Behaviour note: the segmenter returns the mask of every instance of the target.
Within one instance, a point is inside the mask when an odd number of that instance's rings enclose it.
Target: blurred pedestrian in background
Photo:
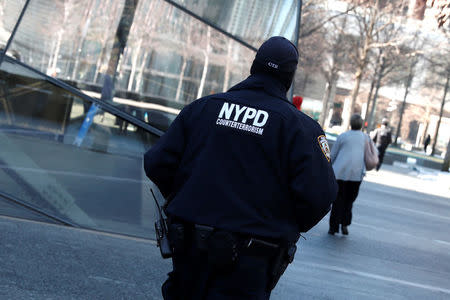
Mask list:
[[[379,156],[379,160],[378,164],[376,168],[377,172],[379,170],[383,162],[385,152],[389,144],[392,143],[392,136],[388,121],[385,117],[382,121],[381,127],[376,129],[373,136],[373,141],[375,144],[378,150]]]
[[[431,141],[431,137],[430,134],[427,134],[427,136],[424,141],[424,152],[427,153],[427,148]]]
[[[348,235],[348,227],[351,223],[352,217],[352,206],[358,195],[359,190],[365,171],[364,151],[366,141],[370,137],[361,131],[363,120],[359,114],[353,114],[350,120],[351,130],[339,135],[331,150],[331,159],[338,185],[338,194],[336,199],[332,206],[329,223],[329,234],[333,235],[338,232],[340,225],[342,234]]]

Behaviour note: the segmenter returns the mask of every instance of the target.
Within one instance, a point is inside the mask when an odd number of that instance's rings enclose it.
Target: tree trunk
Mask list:
[[[137,77],[135,87],[135,92],[139,92],[143,76],[144,76],[144,73],[147,59],[149,52],[146,51],[143,58],[142,63],[141,61],[140,71]]]
[[[58,37],[56,45],[54,52],[54,57],[53,55],[52,63],[49,70],[51,71],[51,74],[49,74],[50,76],[55,77],[56,77],[56,70],[58,59],[59,54],[61,46],[63,29],[62,31],[62,28],[58,33]]]
[[[368,122],[369,118],[368,115],[370,110],[369,110],[372,99],[372,96],[376,81],[375,78],[373,78],[371,84],[370,90],[368,95],[366,108],[364,113],[364,127],[368,127],[369,126],[365,126],[366,122]]]
[[[125,48],[128,38],[131,26],[133,22],[134,17],[137,5],[138,5],[138,0],[126,0],[124,6],[117,30],[115,35],[114,42],[107,68],[106,75],[112,77],[112,86],[110,87],[113,91],[114,87],[114,83],[117,69],[120,58]]]
[[[355,78],[356,82],[352,91],[350,108],[348,111],[347,115],[343,116],[343,129],[346,130],[348,129],[350,121],[350,117],[354,110],[355,105],[364,71],[367,65],[368,53],[370,49],[370,45],[373,40],[373,32],[375,25],[378,19],[379,0],[376,0],[375,5],[373,11],[370,15],[370,22],[365,33],[364,45],[361,51],[358,62],[358,66]]]
[[[382,66],[381,64],[377,79],[375,90],[372,102],[372,106],[370,111],[370,115],[368,119],[368,127],[369,131],[373,130],[374,128],[374,119],[376,108],[377,98],[378,94],[381,84],[381,80],[383,76],[383,72],[385,68],[385,62],[383,58]]]
[[[101,64],[104,58],[106,50],[105,52],[105,48],[107,47],[102,46],[102,49],[100,55],[98,56],[95,68],[95,72],[93,82],[95,84],[97,80],[98,76],[100,73]],[[103,46],[103,42],[102,40],[102,44]]]
[[[90,26],[91,18],[92,14],[91,12],[94,2],[95,1],[90,1],[86,9],[85,10],[84,16],[82,20],[82,23],[84,23],[80,38],[75,41],[76,42],[76,46],[74,47],[76,52],[74,64],[71,77],[72,80],[76,80],[76,75],[78,70],[81,53],[82,50],[85,42],[89,26]]]
[[[370,107],[372,100],[376,97],[372,97],[374,89],[378,82],[381,80],[382,68],[381,66],[384,64],[383,51],[384,50],[380,50],[374,75],[372,80],[370,89],[367,101],[367,104],[366,109],[364,115],[364,128],[365,126],[367,130],[371,130],[370,129],[371,114],[368,113],[371,112]],[[372,111],[373,109],[375,104],[376,103],[372,104]],[[367,122],[367,126],[365,125]]]
[[[175,101],[178,102],[181,94],[183,79],[184,79],[184,75],[187,64],[187,60],[183,55],[183,61],[179,76],[177,89],[176,94]]]
[[[327,82],[327,85],[325,93],[322,104],[322,111],[319,120],[320,125],[324,128],[327,117],[329,111],[331,94],[333,87],[336,83],[337,79],[337,74],[332,74],[329,82]]]
[[[415,63],[412,63],[410,66],[410,71],[407,79],[404,97],[401,108],[400,112],[399,121],[396,131],[395,140],[394,139],[394,144],[397,145],[399,134],[400,136],[402,121],[404,112],[406,104],[406,100],[408,95],[410,86],[412,82],[413,76],[413,72]]]
[[[353,90],[352,91],[351,100],[352,98],[351,107],[351,113],[353,113],[355,104],[356,104],[356,100],[359,93],[359,90],[363,74],[365,66],[365,63],[364,65],[360,65],[357,72],[355,85]]]
[[[58,44],[53,39],[50,48],[49,54],[49,58],[45,72],[47,75],[51,69],[51,67],[53,64],[53,62],[54,52],[56,48],[56,44]]]
[[[136,73],[136,69],[137,61],[141,51],[142,41],[142,39],[140,39],[137,46],[136,47],[131,60],[132,60],[131,64],[130,77],[129,75],[127,90],[131,92],[134,80],[134,78]]]
[[[223,87],[222,91],[225,92],[227,91],[229,85],[230,73],[230,64],[232,48],[232,39],[229,39],[227,53],[225,71]]]
[[[328,104],[330,92],[331,92],[331,86],[330,82],[327,82],[326,84],[326,88],[324,96],[322,102],[322,110],[319,119],[319,123],[322,127],[323,129],[326,118]]]
[[[447,76],[446,84],[445,86],[444,93],[441,104],[439,118],[436,129],[434,134],[432,150],[431,156],[435,154],[435,149],[437,142],[438,135],[440,127],[442,117],[444,109],[446,97],[448,89],[450,77],[450,71],[448,71]]]
[[[450,138],[447,145],[447,147],[446,154],[444,160],[441,170],[441,171],[448,172],[449,172],[450,164]]]
[[[209,63],[209,54],[211,50],[210,40],[211,32],[211,27],[208,27],[207,32],[206,49],[204,50],[204,54],[205,58],[203,70],[197,95],[197,98],[201,98],[203,94],[203,91],[206,79]]]
[[[353,112],[354,112],[354,108],[356,101],[356,99],[358,95],[361,82],[363,73],[363,69],[364,69],[362,65],[361,64],[358,68],[356,75],[356,80],[355,85],[352,91],[351,98],[350,106],[348,110],[344,112],[343,119],[343,129],[345,132],[348,128],[350,124],[350,118]]]

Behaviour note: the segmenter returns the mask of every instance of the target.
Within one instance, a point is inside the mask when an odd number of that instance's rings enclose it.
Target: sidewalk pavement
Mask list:
[[[443,197],[450,199],[450,173],[439,171],[433,169],[417,166],[412,164],[397,162],[392,165],[382,165],[379,171],[372,170],[367,172],[364,181],[377,183],[392,187]]]
[[[162,260],[154,241],[56,225],[8,217],[0,216],[0,226],[1,230],[0,239],[0,299],[131,299],[161,299],[160,287],[170,269],[170,260]]]

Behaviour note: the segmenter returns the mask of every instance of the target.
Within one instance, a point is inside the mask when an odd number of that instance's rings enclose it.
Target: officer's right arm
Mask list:
[[[337,184],[329,158],[326,154],[327,150],[320,143],[318,137],[325,134],[321,129],[315,129],[313,134],[298,131],[293,138],[290,154],[290,186],[294,199],[297,218],[300,232],[306,232],[316,225],[328,212],[332,203],[335,199],[337,194]]]

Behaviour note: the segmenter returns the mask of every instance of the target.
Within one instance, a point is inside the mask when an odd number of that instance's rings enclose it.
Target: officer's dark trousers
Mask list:
[[[162,293],[165,300],[181,299],[210,300],[233,299],[269,299],[271,293],[265,290],[268,282],[269,259],[262,257],[251,256],[244,253],[240,254],[238,261],[230,270],[220,272],[211,270],[207,263],[207,259],[204,253],[198,251],[194,245],[189,245],[184,252],[174,255],[173,260],[173,271],[169,273],[169,277],[162,287]]]
[[[358,195],[361,181],[349,181],[337,180],[338,186],[338,194],[336,199],[332,206],[330,217],[330,230],[337,232],[339,231],[339,225],[347,226],[351,224],[352,216],[352,206]]]

